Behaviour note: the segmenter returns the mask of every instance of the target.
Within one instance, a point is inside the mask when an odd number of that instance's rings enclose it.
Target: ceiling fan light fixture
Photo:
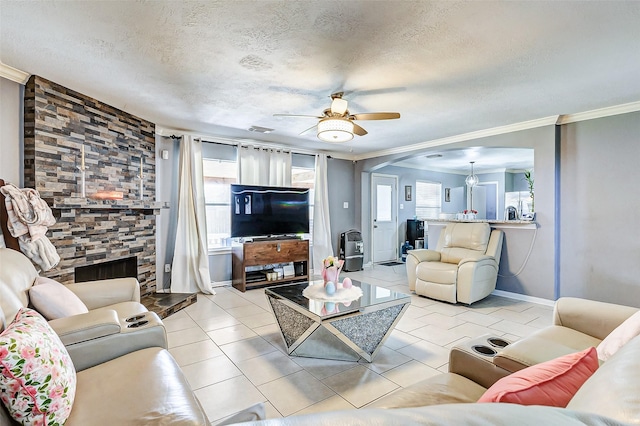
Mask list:
[[[354,135],[354,127],[352,122],[347,119],[336,117],[331,117],[320,120],[317,126],[318,131],[316,136],[323,141],[333,143],[340,143],[347,142],[353,139]]]

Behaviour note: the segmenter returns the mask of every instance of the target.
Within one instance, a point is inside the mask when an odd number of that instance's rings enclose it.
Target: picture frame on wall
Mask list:
[[[412,187],[408,185],[406,186],[405,187],[405,201],[411,201],[412,199]]]

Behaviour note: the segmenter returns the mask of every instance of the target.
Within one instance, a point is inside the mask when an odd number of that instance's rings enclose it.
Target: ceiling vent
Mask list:
[[[428,155],[425,157],[431,159],[436,158],[440,158],[443,156],[440,154],[430,154],[432,155]]]
[[[248,128],[249,131],[254,132],[263,133],[265,134],[274,131],[274,129],[259,126],[255,126],[255,125]]]

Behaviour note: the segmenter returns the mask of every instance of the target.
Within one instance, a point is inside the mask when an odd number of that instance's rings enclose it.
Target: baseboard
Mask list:
[[[212,288],[219,287],[229,287],[233,284],[231,280],[225,280],[227,281],[222,281],[216,282],[212,281],[210,282],[212,287]],[[170,287],[166,289],[157,289],[156,292],[161,293],[171,293]]]
[[[555,302],[556,301],[526,295],[510,292],[499,290],[495,290],[491,293],[497,296],[509,298],[529,302],[539,304],[547,306],[554,306]]]

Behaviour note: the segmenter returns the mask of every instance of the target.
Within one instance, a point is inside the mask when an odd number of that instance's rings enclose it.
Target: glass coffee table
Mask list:
[[[353,280],[353,286],[362,289],[362,296],[355,300],[331,301],[307,298],[302,294],[308,286],[324,286],[322,281],[289,284],[266,288],[265,293],[278,323],[288,354],[295,356],[353,361],[363,360],[371,362],[404,313],[410,305],[411,299],[409,295],[401,293],[382,287]]]

